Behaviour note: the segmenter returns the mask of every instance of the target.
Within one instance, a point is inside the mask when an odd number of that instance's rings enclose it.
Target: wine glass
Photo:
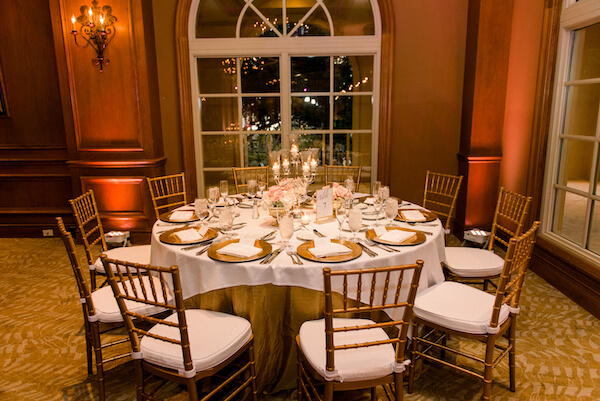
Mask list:
[[[381,181],[375,181],[373,185],[373,191],[372,193],[373,197],[377,196],[379,194],[379,190],[381,186]]]
[[[374,202],[373,206],[376,213],[376,222],[373,226],[378,226],[382,225],[379,222],[379,217],[382,211],[383,205],[383,201],[380,195],[375,193],[374,198]]]
[[[398,213],[398,200],[395,198],[389,198],[386,203],[385,208],[385,214],[386,216],[389,220],[388,225],[392,225],[391,224],[393,220],[397,215]]]
[[[260,190],[260,194],[261,198],[263,197],[263,193],[265,188],[266,188],[266,181],[263,179],[265,178],[260,177],[258,181],[258,189]]]
[[[220,180],[220,194],[223,199],[224,203],[227,204],[227,198],[229,190],[229,185],[227,180]]]
[[[211,214],[211,216],[215,215],[215,204],[217,203],[217,199],[219,194],[219,189],[216,187],[209,187],[206,191],[209,211]]]
[[[247,182],[248,197],[253,198],[256,196],[257,188],[257,184],[256,180],[252,179]]]
[[[339,234],[338,239],[342,240],[343,239],[342,232],[342,227],[343,223],[347,217],[345,207],[345,201],[342,203],[339,208],[335,209],[335,214],[339,227]]]
[[[348,210],[348,223],[349,227],[353,234],[352,241],[356,242],[358,239],[357,233],[359,232],[362,227],[362,211],[357,208],[352,208]]]
[[[355,184],[352,176],[350,174],[346,179],[345,181],[345,185],[348,191],[352,192],[353,194],[355,191]]]
[[[283,247],[286,248],[289,246],[289,239],[293,236],[294,227],[293,218],[288,215],[282,215],[279,219],[278,223],[279,225],[279,230],[281,237],[283,241]]]

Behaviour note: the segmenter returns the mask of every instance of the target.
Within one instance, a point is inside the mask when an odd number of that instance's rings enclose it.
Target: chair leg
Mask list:
[[[90,323],[92,342],[94,349],[96,369],[96,378],[98,387],[99,395],[99,401],[105,401],[105,387],[104,382],[103,361],[101,340],[100,335],[98,323],[94,322],[95,323]]]
[[[333,381],[326,381],[324,391],[324,395],[323,400],[326,401],[332,401],[333,399],[333,392],[334,394],[333,387]]]
[[[371,387],[370,392],[370,400],[373,401],[377,401],[376,392],[376,387]]]
[[[96,271],[90,269],[90,279],[91,289],[92,291],[96,290],[97,286],[96,281]]]
[[[404,373],[396,373],[394,374],[395,378],[395,400],[398,401],[402,401],[404,400],[403,387],[403,379]]]
[[[253,343],[252,341],[248,350],[248,356],[250,360],[250,372],[252,383],[252,397],[253,401],[258,401],[257,389],[256,380],[256,373]]]
[[[142,366],[142,359],[134,359],[134,363],[136,383],[136,393],[137,401],[144,401],[144,394],[143,396],[144,388],[144,374]]]
[[[188,396],[190,401],[198,401],[198,391],[197,387],[196,382],[194,378],[190,378],[185,381],[187,381],[186,386],[187,386]]]
[[[508,344],[510,348],[509,353],[509,365],[510,387],[510,391],[515,392],[516,390],[516,371],[515,373],[516,365],[516,355],[515,350],[516,340],[516,316],[512,315],[511,318],[512,319],[510,328],[509,329]]]
[[[414,377],[416,361],[416,355],[419,329],[419,325],[415,323],[413,326],[413,335],[410,348],[410,356],[411,362],[409,366],[408,390],[408,394],[412,394],[413,391]],[[398,397],[398,395],[395,396]]]
[[[494,356],[495,336],[488,336],[486,346],[486,352],[484,370],[484,376],[483,380],[484,382],[483,391],[483,395],[482,399],[485,401],[489,401],[491,399],[492,377],[492,373],[493,367],[492,367]]]
[[[93,375],[93,359],[92,355],[93,351],[93,345],[92,334],[91,330],[90,325],[86,317],[84,317],[84,328],[85,336],[87,364],[88,370],[88,375]],[[87,316],[87,311],[85,305],[82,304],[83,310],[84,315]]]

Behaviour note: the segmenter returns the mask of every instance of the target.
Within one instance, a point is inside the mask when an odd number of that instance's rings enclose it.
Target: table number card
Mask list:
[[[324,188],[326,189],[316,190],[316,222],[319,222],[323,220],[328,220],[333,217],[333,192],[332,188]]]

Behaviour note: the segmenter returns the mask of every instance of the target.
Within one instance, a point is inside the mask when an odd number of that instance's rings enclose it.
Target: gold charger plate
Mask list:
[[[421,209],[401,209],[403,210],[399,210],[398,214],[395,219],[395,220],[403,222],[414,223],[419,223],[430,222],[434,221],[438,219],[438,216],[434,213],[430,211],[426,211]],[[425,218],[425,220],[417,220],[419,221],[411,220],[406,220],[402,215],[402,211],[405,210],[416,210],[421,212]]]
[[[386,226],[387,231],[396,230],[406,231],[411,232],[415,232],[417,236],[414,236],[400,243],[383,240],[379,239],[375,234],[374,229],[369,229],[365,234],[367,238],[375,242],[387,245],[400,246],[411,246],[420,244],[426,241],[426,237],[424,233],[414,230],[408,228],[398,227],[394,227]]]
[[[231,263],[246,262],[255,260],[263,258],[271,252],[272,248],[271,244],[270,244],[263,240],[256,239],[254,245],[262,249],[259,253],[248,258],[241,258],[229,255],[226,255],[217,253],[218,250],[229,244],[239,242],[239,239],[231,239],[214,244],[208,249],[207,254],[211,259],[219,261]]]
[[[164,232],[160,235],[159,240],[164,243],[172,245],[185,245],[201,243],[213,239],[217,237],[218,233],[215,229],[209,228],[205,235],[201,238],[197,240],[189,241],[181,241],[181,239],[175,235],[178,231],[182,231],[191,228],[198,230],[201,227],[181,227]]]
[[[174,210],[172,211],[166,212],[160,215],[159,219],[164,222],[175,223],[186,223],[198,221],[199,221],[201,217],[203,219],[208,216],[208,212],[207,211],[203,212],[200,218],[193,212],[191,219],[187,220],[181,220],[173,221],[175,220],[170,220],[170,216],[176,211]],[[188,210],[191,211],[193,210]]]
[[[298,255],[305,259],[317,262],[332,263],[337,263],[349,261],[359,257],[362,253],[362,248],[357,244],[353,242],[345,240],[332,239],[331,241],[335,243],[339,243],[351,249],[353,251],[350,254],[324,257],[319,258],[313,255],[309,250],[310,248],[314,248],[314,241],[312,240],[303,243],[297,247],[297,251]]]

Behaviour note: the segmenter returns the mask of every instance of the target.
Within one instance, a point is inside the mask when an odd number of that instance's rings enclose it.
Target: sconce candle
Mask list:
[[[107,46],[117,33],[114,24],[118,19],[112,13],[112,7],[107,5],[103,6],[102,8],[98,6],[98,0],[92,0],[92,8],[85,5],[80,6],[81,14],[76,18],[74,14],[71,19],[72,25],[72,30],[71,32],[74,37],[75,43],[78,47],[84,48],[90,46],[95,50],[97,57],[92,59],[93,65],[99,65],[101,73],[103,70],[103,66],[109,64],[109,60],[104,58],[104,52]],[[80,34],[85,42],[82,46],[79,44],[77,38]],[[81,24],[78,32],[75,22]]]

